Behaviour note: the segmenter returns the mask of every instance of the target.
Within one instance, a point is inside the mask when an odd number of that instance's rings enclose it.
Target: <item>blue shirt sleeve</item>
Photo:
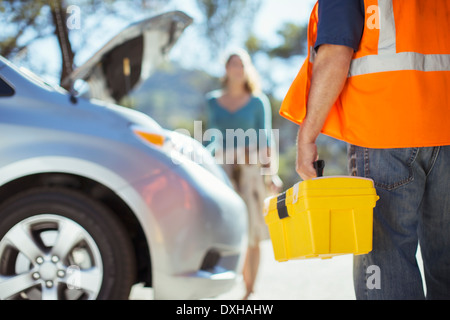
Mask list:
[[[353,48],[355,52],[358,50],[363,32],[365,21],[365,8],[363,0],[319,0],[319,14],[318,33],[317,40],[315,44],[315,49],[318,50],[319,46],[323,44],[331,44],[347,46]]]

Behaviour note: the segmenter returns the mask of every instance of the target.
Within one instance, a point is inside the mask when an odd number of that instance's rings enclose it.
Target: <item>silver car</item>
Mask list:
[[[0,299],[128,299],[132,285],[140,283],[153,288],[155,299],[197,299],[215,296],[231,289],[240,277],[247,240],[247,225],[245,204],[232,188],[223,171],[203,147],[191,138],[164,129],[147,115],[104,101],[82,98],[57,87],[50,86],[29,72],[18,68],[0,56]],[[104,95],[105,99],[117,100],[128,91],[120,83],[120,77],[128,83],[128,89],[132,89],[148,76],[182,32],[191,22],[191,18],[180,12],[171,12],[132,25],[110,42],[84,66],[75,71],[69,82],[82,79],[91,84],[91,96]],[[125,63],[128,59],[130,70],[114,64],[114,60]]]

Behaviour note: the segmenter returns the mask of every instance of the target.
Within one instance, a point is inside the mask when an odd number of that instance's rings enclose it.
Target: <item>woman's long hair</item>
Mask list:
[[[247,92],[253,95],[258,95],[261,91],[260,78],[258,73],[252,62],[251,58],[247,51],[243,50],[244,49],[239,49],[229,54],[225,64],[227,66],[231,59],[236,56],[239,57],[243,64],[244,68],[244,72],[246,80],[244,85]],[[228,78],[226,74],[222,80],[222,84],[223,88],[227,88]]]

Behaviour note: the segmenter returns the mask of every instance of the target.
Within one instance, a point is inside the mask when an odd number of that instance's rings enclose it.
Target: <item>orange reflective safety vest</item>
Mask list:
[[[330,112],[321,133],[349,143],[368,148],[392,148],[425,147],[450,145],[450,0],[365,0],[365,26],[359,49],[354,55],[345,87]],[[308,56],[282,103],[280,115],[298,124],[302,123],[306,115],[308,98],[315,55],[314,45],[317,37],[318,15],[318,2],[312,12],[308,30]]]

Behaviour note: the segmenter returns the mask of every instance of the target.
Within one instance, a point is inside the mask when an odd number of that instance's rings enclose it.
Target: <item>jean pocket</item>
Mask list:
[[[365,176],[373,180],[376,187],[388,190],[393,190],[414,181],[412,166],[418,154],[418,148],[402,148],[398,149],[364,149],[364,164]]]

